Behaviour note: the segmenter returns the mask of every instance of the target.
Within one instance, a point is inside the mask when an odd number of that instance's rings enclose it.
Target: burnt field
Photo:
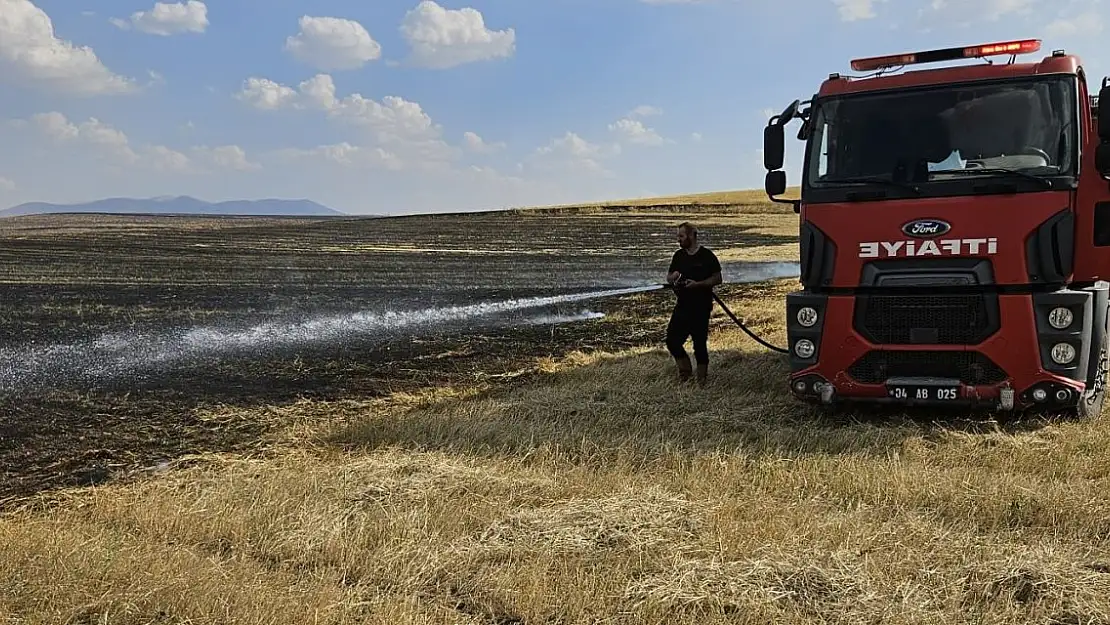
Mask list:
[[[629,213],[619,209],[533,211],[369,219],[296,219],[61,215],[0,220],[0,502],[64,486],[96,484],[187,455],[216,451],[257,451],[282,424],[272,419],[213,419],[213,410],[283,406],[303,399],[364,400],[429,386],[469,384],[527,372],[543,356],[660,343],[671,298],[662,290],[559,302],[562,297],[659,283],[674,247],[674,225],[685,219],[696,219],[726,264],[726,281],[743,282],[794,274],[793,264],[741,261],[761,249],[771,258],[789,258],[796,217],[773,208],[704,207],[699,209],[658,207]],[[735,297],[746,286],[734,284],[719,289],[723,297]]]
[[[795,273],[787,261],[796,257],[797,215],[767,205],[722,207],[609,207],[371,220],[290,220],[109,217],[43,217],[0,221],[4,271],[0,360],[0,623],[471,623],[475,625],[785,623],[1110,623],[1110,453],[1105,420],[995,419],[990,415],[821,414],[782,391],[788,365],[715,313],[708,385],[678,385],[662,340],[672,295],[664,290],[616,291],[659,281],[673,247],[673,225],[693,218],[727,265],[721,296],[761,337],[785,345],[782,303],[791,279],[742,282]]]

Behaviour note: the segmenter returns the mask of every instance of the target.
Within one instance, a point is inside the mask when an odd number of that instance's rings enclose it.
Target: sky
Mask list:
[[[0,0],[0,208],[30,201],[69,203],[103,198],[190,195],[204,200],[306,198],[350,214],[399,214],[493,209],[763,187],[762,131],[769,116],[814,93],[832,71],[850,75],[851,58],[1024,38],[1043,38],[1042,56],[1060,48],[1081,56],[1093,85],[1110,73],[1110,47],[1105,46],[1110,0],[796,0],[792,3],[739,0],[237,0],[155,3],[150,0]],[[790,140],[787,153],[788,181],[797,183],[802,143]]]

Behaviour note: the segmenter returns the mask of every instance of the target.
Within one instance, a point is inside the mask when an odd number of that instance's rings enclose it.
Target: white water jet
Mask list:
[[[55,378],[97,380],[142,375],[180,363],[232,353],[256,355],[269,350],[318,344],[328,345],[363,336],[386,337],[396,333],[443,328],[446,324],[478,320],[485,326],[510,313],[580,301],[658,290],[664,287],[639,275],[621,281],[625,283],[650,282],[641,286],[600,290],[557,296],[521,298],[456,306],[434,307],[406,311],[360,312],[314,317],[301,321],[262,323],[242,329],[217,326],[205,326],[161,333],[133,331],[110,332],[89,340],[42,346],[0,348],[0,392],[16,391],[30,385],[49,386]],[[798,275],[798,264],[786,262],[725,264],[726,282],[741,283]],[[506,325],[547,325],[600,318],[600,313],[584,312],[577,315],[552,314],[507,321]]]
[[[109,333],[88,341],[20,349],[0,348],[0,391],[14,390],[30,382],[44,382],[57,377],[102,379],[144,372],[185,360],[230,353],[254,353],[277,348],[331,343],[360,336],[387,335],[396,331],[478,319],[495,318],[506,313],[579,301],[645,292],[662,288],[658,283],[650,285],[555,296],[514,299],[493,302],[405,311],[359,312],[318,317],[299,322],[257,324],[245,329],[232,329],[213,326],[192,328],[178,332],[163,334],[128,332]],[[583,315],[541,317],[523,320],[525,324],[537,323],[544,324],[594,318],[598,312]]]
[[[532,317],[525,319],[522,323],[529,325],[552,325],[566,323],[571,323],[581,321],[601,319],[606,316],[602,313],[591,311],[583,311],[576,314],[571,314],[561,315],[557,314]]]

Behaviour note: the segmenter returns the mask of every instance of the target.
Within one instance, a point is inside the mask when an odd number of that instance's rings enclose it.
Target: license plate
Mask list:
[[[940,402],[957,401],[960,397],[959,386],[926,386],[904,385],[894,385],[888,387],[888,395],[895,400],[906,401]]]

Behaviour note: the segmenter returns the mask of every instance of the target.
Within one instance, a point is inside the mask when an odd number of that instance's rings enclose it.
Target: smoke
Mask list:
[[[800,266],[798,262],[778,261],[721,261],[724,284],[741,284],[800,276]],[[576,276],[576,284],[583,285],[599,286],[607,284],[649,284],[665,280],[665,266],[662,272],[657,267],[634,272],[624,272],[613,277],[587,279]]]
[[[755,263],[747,263],[725,264],[723,272],[726,276],[726,281],[739,282],[757,282],[765,280],[793,277],[799,276],[800,266],[795,262],[759,262]],[[739,278],[730,280],[728,276],[733,273],[739,274]]]

